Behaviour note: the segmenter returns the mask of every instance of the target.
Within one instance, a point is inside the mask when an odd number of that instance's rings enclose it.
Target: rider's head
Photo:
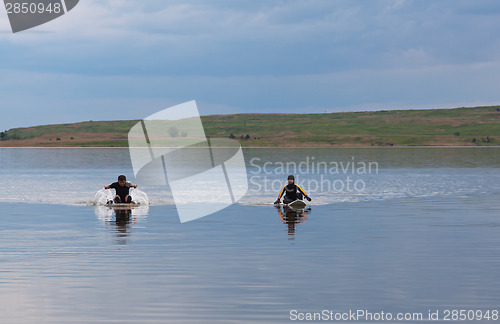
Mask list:
[[[288,179],[288,183],[291,184],[295,183],[294,182],[294,176],[293,175],[289,175],[287,179]]]
[[[124,186],[126,182],[126,176],[124,175],[120,175],[118,178],[118,182],[120,186]]]

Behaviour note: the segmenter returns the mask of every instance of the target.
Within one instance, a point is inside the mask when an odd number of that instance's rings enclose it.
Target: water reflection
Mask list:
[[[141,221],[144,221],[148,214],[149,206],[143,206],[127,208],[115,208],[108,206],[95,206],[94,209],[96,216],[108,227],[111,225],[112,232],[115,233],[118,245],[127,245],[127,240],[130,236],[133,226]]]
[[[294,209],[290,207],[286,206],[280,207],[282,206],[274,206],[276,207],[282,223],[287,225],[288,229],[288,234],[293,241],[297,224],[300,224],[305,222],[307,218],[307,215],[311,212],[311,208],[309,207],[305,209]]]
[[[115,219],[116,231],[117,243],[120,245],[125,245],[127,242],[127,238],[129,234],[128,231],[131,218],[132,210],[130,209],[118,209],[120,210],[115,210]]]

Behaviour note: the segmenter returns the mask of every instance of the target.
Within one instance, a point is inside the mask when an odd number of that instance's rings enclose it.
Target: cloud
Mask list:
[[[198,99],[202,113],[268,111],[294,112],[357,109],[361,107],[406,107],[493,102],[498,99],[500,39],[495,35],[500,28],[500,5],[490,0],[471,1],[459,0],[428,1],[394,0],[367,1],[329,0],[185,1],[85,0],[63,17],[32,30],[16,34],[0,33],[1,110],[18,106],[28,117],[33,112],[29,120],[21,121],[15,116],[7,115],[2,122],[5,126],[36,123],[60,119],[66,121],[86,119],[114,119],[118,109],[125,118],[140,118],[165,107],[187,100]],[[9,30],[7,17],[0,15],[0,29]],[[137,107],[148,110],[144,114]]]
[[[79,5],[78,10],[42,27],[38,31],[53,31],[47,34],[27,33],[19,37],[10,37],[9,41],[18,51],[27,47],[26,56],[38,56],[37,64],[19,64],[18,68],[37,69],[68,73],[110,75],[129,74],[192,75],[287,75],[336,72],[362,68],[384,69],[397,68],[412,51],[424,52],[427,59],[412,60],[412,64],[426,65],[456,62],[469,63],[494,59],[500,47],[495,36],[497,18],[489,16],[464,16],[449,9],[462,6],[453,2],[380,1],[360,4],[350,1],[332,1],[310,0],[254,2],[250,5],[236,6],[233,1],[209,2],[194,1],[142,2],[123,0],[110,0],[106,1],[88,0]],[[388,55],[393,57],[398,53],[402,54],[397,60],[387,60]],[[465,9],[456,9],[459,13]]]

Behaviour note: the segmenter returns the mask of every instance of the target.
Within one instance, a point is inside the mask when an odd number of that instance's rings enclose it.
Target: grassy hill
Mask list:
[[[444,109],[406,110],[312,114],[238,114],[201,116],[206,135],[211,138],[234,136],[244,146],[428,146],[432,145],[461,146],[500,145],[500,106]],[[90,121],[77,123],[39,126],[12,129],[0,133],[0,146],[127,146],[127,131],[140,120],[129,121]]]

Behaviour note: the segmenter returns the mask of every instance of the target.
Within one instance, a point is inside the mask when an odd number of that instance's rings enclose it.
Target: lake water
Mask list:
[[[122,214],[93,204],[95,194],[102,186],[115,181],[118,174],[125,174],[135,183],[128,149],[79,148],[75,149],[42,149],[0,148],[0,323],[270,323],[293,322],[290,317],[328,310],[340,313],[361,310],[373,313],[423,313],[424,319],[437,310],[442,321],[446,310],[464,310],[498,311],[500,303],[500,147],[483,148],[302,148],[244,149],[250,190],[240,202],[207,217],[181,224],[169,188],[138,183],[140,189],[148,194],[151,204],[145,208]],[[314,199],[305,211],[296,213],[272,205],[289,172],[295,174],[299,185]],[[202,185],[193,187],[193,197],[211,194],[216,200],[217,192]]]

